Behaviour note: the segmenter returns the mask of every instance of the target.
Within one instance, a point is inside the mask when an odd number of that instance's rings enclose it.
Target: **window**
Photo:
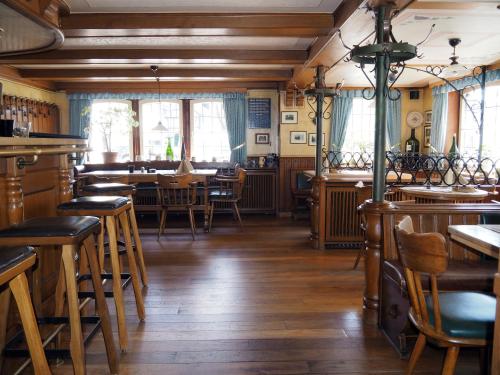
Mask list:
[[[204,160],[209,161],[214,159],[218,161],[230,160],[230,151],[228,135],[222,100],[217,101],[192,101],[192,127],[191,156],[195,158],[198,162]]]
[[[90,152],[89,158],[91,162],[96,163],[102,162],[102,152],[118,152],[117,161],[124,161],[132,159],[131,155],[132,131],[132,126],[134,123],[134,114],[131,109],[130,101],[105,101],[97,100],[92,102],[90,118],[89,145],[94,151]]]
[[[375,100],[366,100],[363,98],[354,98],[350,118],[348,122],[344,143],[342,147],[342,151],[347,152],[373,152],[374,146],[375,120]]]
[[[159,101],[141,101],[140,106],[141,130],[141,158],[145,160],[154,160],[158,158],[165,159],[167,146],[169,139],[176,160],[180,159],[182,140],[182,132],[179,102],[171,101],[161,101],[161,122],[165,130],[163,131],[153,129],[158,125],[160,113]]]
[[[485,87],[485,105],[483,129],[483,134],[482,155],[496,159],[500,158],[500,148],[497,147],[500,141],[500,84]],[[468,106],[462,100],[461,107],[460,140],[459,148],[461,152],[470,155],[477,155],[479,150],[479,145],[480,139],[478,126]],[[480,121],[480,108],[481,90],[478,88],[465,93],[465,95],[475,114],[478,121]]]

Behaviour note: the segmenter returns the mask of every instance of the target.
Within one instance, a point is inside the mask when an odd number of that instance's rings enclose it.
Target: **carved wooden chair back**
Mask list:
[[[186,207],[195,204],[196,200],[196,185],[193,181],[192,174],[174,175],[158,175],[157,177],[159,201],[162,205],[168,207]]]

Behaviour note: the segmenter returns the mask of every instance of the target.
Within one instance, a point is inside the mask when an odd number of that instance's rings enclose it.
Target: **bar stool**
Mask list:
[[[32,360],[34,372],[37,375],[51,374],[44,351],[33,307],[31,302],[29,288],[25,272],[35,264],[36,256],[31,247],[23,246],[25,247],[12,247],[0,248],[0,286],[7,283],[16,301],[30,354]]]
[[[62,254],[60,274],[59,279],[63,281],[64,287],[59,284],[56,293],[55,319],[40,319],[52,324],[67,324],[69,319],[62,317],[64,309],[64,290],[68,304],[70,331],[70,354],[73,364],[74,373],[80,375],[86,373],[85,366],[84,340],[82,331],[77,279],[77,272],[75,266],[75,255],[85,253],[90,270],[101,328],[104,339],[110,371],[114,374],[118,372],[118,360],[113,339],[110,318],[105,299],[95,248],[94,236],[100,229],[99,220],[94,217],[85,216],[71,217],[57,217],[37,218],[28,220],[19,225],[0,230],[0,246],[24,246],[28,245],[37,246],[62,246]]]
[[[145,313],[143,300],[139,283],[137,267],[133,250],[128,217],[130,216],[131,204],[128,198],[116,196],[87,196],[73,199],[58,206],[57,209],[59,214],[64,215],[90,215],[99,217],[101,222],[108,234],[109,242],[111,266],[112,270],[111,275],[106,273],[101,276],[105,279],[112,279],[112,294],[107,294],[107,296],[113,296],[117,315],[120,347],[122,351],[126,351],[128,343],[125,311],[122,288],[126,286],[131,278],[134,292],[138,317],[143,322],[145,318]],[[118,251],[116,229],[118,221],[123,232],[130,274],[122,273],[120,263]],[[126,280],[124,284],[121,283],[122,278]],[[99,249],[99,253],[103,253],[103,249]]]
[[[136,189],[134,185],[124,183],[112,182],[104,182],[102,183],[96,183],[83,186],[82,190],[87,197],[87,195],[94,196],[123,196],[128,198],[131,203],[131,209],[127,211],[127,213],[131,227],[135,246],[133,248],[137,256],[139,269],[142,283],[146,287],[148,281],[142,246],[135,214],[133,199],[132,197],[135,193]],[[104,234],[102,231],[99,240],[100,242],[104,243]]]

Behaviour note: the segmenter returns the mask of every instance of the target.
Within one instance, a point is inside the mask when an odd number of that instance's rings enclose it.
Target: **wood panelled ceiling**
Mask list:
[[[223,89],[304,87],[313,82],[315,65],[336,66],[327,73],[327,83],[332,84],[343,79],[351,86],[366,86],[366,81],[354,64],[341,62],[346,52],[337,35],[341,28],[344,40],[349,45],[358,44],[367,38],[373,30],[372,14],[365,10],[367,0],[256,0],[213,1],[133,0],[67,0],[71,13],[61,19],[61,27],[66,40],[59,50],[35,54],[0,58],[0,63],[16,68],[18,74],[25,79],[44,82],[69,91],[89,91],[115,88],[119,90],[154,90],[156,86],[149,65],[153,64],[161,66],[158,72],[163,90],[213,88]],[[423,39],[432,23],[436,23],[436,30],[421,48],[425,58],[409,62],[420,65],[431,63],[447,64],[451,51],[448,46],[448,38],[458,36],[464,41],[457,51],[462,61],[469,63],[492,64],[500,58],[500,12],[497,8],[499,1],[467,2],[463,1],[397,0],[398,6],[404,9],[393,21],[395,37],[415,44]],[[420,86],[428,84],[428,78],[410,73],[400,81],[402,85]]]

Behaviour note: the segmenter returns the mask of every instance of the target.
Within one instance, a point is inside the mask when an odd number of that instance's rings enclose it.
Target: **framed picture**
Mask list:
[[[290,134],[290,143],[293,144],[306,144],[307,142],[307,133],[304,131],[291,131]]]
[[[429,124],[429,126],[432,122],[432,111],[426,111],[425,114],[425,124]]]
[[[296,111],[282,111],[281,114],[281,123],[286,124],[297,124],[298,122],[298,112]]]
[[[308,145],[311,146],[316,146],[317,143],[316,138],[316,133],[308,133]],[[322,144],[324,147],[325,143],[325,133],[323,133],[322,136]]]
[[[425,125],[423,129],[424,129],[424,147],[430,147],[431,143],[430,141],[431,137],[431,126],[429,125]]]
[[[255,144],[269,144],[270,142],[270,133],[256,133],[255,136]]]

